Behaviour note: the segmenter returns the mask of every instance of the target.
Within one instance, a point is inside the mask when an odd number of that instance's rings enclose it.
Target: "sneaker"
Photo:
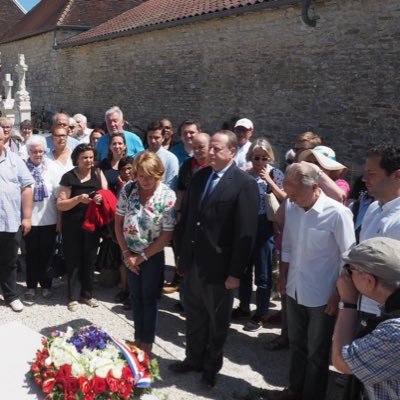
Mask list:
[[[20,300],[21,299],[16,299],[9,303],[9,304],[13,311],[16,312],[21,312],[24,308],[24,306]]]
[[[250,311],[246,311],[239,307],[238,307],[234,309],[233,310],[231,314],[231,318],[234,319],[240,319],[249,318],[250,316]]]
[[[255,332],[264,327],[264,322],[262,318],[256,315],[255,315],[248,321],[247,321],[243,328],[243,330],[251,332]]]
[[[45,288],[44,290],[43,288],[42,294],[43,298],[47,299],[51,297],[52,297],[52,291],[49,289]]]
[[[25,293],[24,292],[24,296],[25,300],[30,301],[34,301],[36,294],[36,293],[35,289],[27,289]]]

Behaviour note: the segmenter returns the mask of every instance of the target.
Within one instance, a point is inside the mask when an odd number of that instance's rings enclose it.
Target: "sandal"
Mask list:
[[[95,299],[93,298],[87,299],[85,298],[81,298],[81,302],[87,305],[92,308],[98,307],[99,306],[99,302]]]
[[[289,348],[289,344],[288,340],[281,337],[279,337],[275,339],[265,343],[264,348],[269,351],[279,351],[285,349]]]
[[[78,307],[79,307],[79,303],[76,301],[71,301],[69,302],[67,307],[70,312],[74,312],[77,311]]]

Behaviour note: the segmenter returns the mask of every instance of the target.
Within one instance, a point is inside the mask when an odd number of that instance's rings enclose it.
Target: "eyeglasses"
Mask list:
[[[256,156],[252,158],[254,162],[255,161],[259,161],[261,160],[264,161],[268,161],[271,159],[268,157],[262,157]]]
[[[76,127],[74,126],[69,126],[69,129],[74,129]]]

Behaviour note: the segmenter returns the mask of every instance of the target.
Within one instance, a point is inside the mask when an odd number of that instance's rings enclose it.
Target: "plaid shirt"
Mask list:
[[[4,148],[4,158],[0,162],[0,232],[8,232],[13,233],[17,232],[21,223],[21,190],[26,187],[32,185],[34,181],[32,176],[23,160],[16,154]]]
[[[382,322],[369,334],[359,339],[354,340],[351,344],[343,347],[342,352],[343,359],[349,366],[356,377],[363,383],[365,391],[369,400],[396,400],[400,399],[400,364],[399,360],[400,354],[400,318],[394,318]]]

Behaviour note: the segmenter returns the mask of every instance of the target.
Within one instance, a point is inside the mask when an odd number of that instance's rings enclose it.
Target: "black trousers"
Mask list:
[[[17,232],[13,233],[5,232],[0,232],[0,241],[1,245],[0,258],[0,283],[3,293],[4,299],[8,304],[18,298],[16,281],[17,277],[17,271],[16,264],[18,248],[17,236]]]
[[[82,222],[76,221],[63,221],[62,228],[63,248],[66,265],[68,281],[68,291],[69,301],[77,301],[82,297],[88,299],[93,298],[93,279],[100,234],[96,231],[92,233],[82,229]]]
[[[192,265],[188,270],[185,276],[185,301],[186,323],[186,362],[195,366],[201,367],[206,371],[216,373],[221,369],[223,361],[223,348],[228,332],[233,302],[233,290],[227,290],[224,283],[220,284],[207,283],[204,279],[200,278],[198,273],[198,269],[196,265]]]
[[[30,232],[25,236],[26,252],[26,261],[27,269],[26,273],[27,277],[27,289],[35,289],[39,283],[42,288],[50,289],[52,280],[49,271],[49,263],[54,247],[56,232],[56,225],[47,225],[45,226],[33,226]]]

